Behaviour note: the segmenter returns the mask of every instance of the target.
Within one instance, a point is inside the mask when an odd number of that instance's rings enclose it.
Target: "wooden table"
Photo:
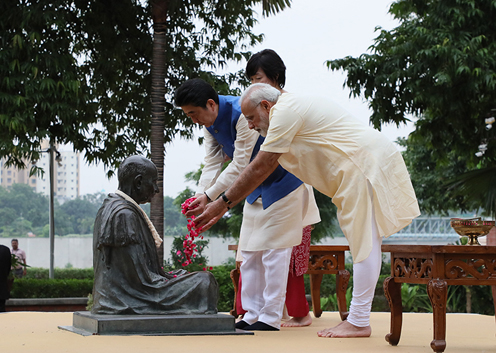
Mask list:
[[[386,335],[386,340],[392,345],[397,345],[400,339],[402,322],[402,308],[401,283],[427,284],[427,292],[433,308],[433,339],[430,346],[436,352],[443,352],[446,347],[446,313],[447,291],[448,285],[496,285],[496,246],[418,245],[382,245],[382,252],[391,252],[391,276],[384,281],[384,291],[391,309],[390,333]]]
[[[349,246],[339,245],[311,245],[310,250],[309,265],[306,274],[310,275],[310,283],[312,303],[312,309],[315,317],[320,317],[322,313],[320,302],[320,288],[322,280],[324,274],[332,274],[336,275],[336,290],[338,305],[338,309],[342,320],[346,319],[348,315],[346,300],[346,292],[350,274],[345,268],[345,251],[349,250]],[[239,276],[239,263],[231,272],[231,278],[233,282],[235,292],[234,295],[234,308],[230,311],[231,315],[237,317],[236,304],[236,294],[238,290]],[[229,245],[227,249],[237,251],[237,245]]]

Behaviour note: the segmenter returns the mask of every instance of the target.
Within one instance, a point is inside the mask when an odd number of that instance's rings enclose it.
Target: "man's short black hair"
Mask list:
[[[190,105],[192,106],[206,108],[208,99],[213,99],[217,105],[219,102],[219,98],[217,93],[210,84],[198,78],[188,80],[181,85],[175,92],[174,97],[174,103],[176,107],[180,107]]]
[[[15,241],[18,242],[18,240],[19,239],[15,238],[10,241],[13,242]]]
[[[272,49],[265,49],[251,56],[251,57],[247,63],[245,73],[248,79],[256,74],[259,69],[261,69],[269,79],[277,83],[281,90],[285,85],[285,75],[286,67],[280,56]]]

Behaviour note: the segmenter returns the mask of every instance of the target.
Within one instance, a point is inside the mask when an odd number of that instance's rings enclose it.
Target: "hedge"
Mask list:
[[[51,298],[74,297],[86,297],[92,292],[93,284],[93,269],[55,269],[55,279],[48,279],[48,270],[40,268],[30,268],[26,276],[21,279],[15,279],[12,290],[10,294],[10,298]],[[234,288],[230,276],[230,272],[233,267],[229,265],[214,266],[211,271],[215,277],[219,285],[219,295],[218,310],[222,312],[228,311],[233,308],[234,296]],[[71,275],[75,277],[69,279]]]
[[[94,279],[94,272],[92,268],[81,269],[77,268],[54,268],[54,279]],[[31,267],[27,269],[26,277],[25,275],[23,278],[36,279],[49,279],[49,270],[45,268],[35,267]]]
[[[10,295],[11,298],[52,298],[75,297],[86,297],[92,292],[93,286],[93,279],[37,279],[23,278],[21,279],[15,279]]]

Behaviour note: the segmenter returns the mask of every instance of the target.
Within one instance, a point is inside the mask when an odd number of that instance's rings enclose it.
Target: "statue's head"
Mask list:
[[[150,202],[153,196],[159,192],[157,184],[158,174],[157,169],[153,162],[139,155],[135,155],[127,158],[123,161],[119,167],[118,172],[119,189],[135,200],[138,204],[142,204]]]

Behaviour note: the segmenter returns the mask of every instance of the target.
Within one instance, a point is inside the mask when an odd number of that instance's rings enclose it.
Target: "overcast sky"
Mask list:
[[[392,0],[293,0],[291,8],[268,18],[260,18],[259,23],[254,29],[254,33],[264,33],[265,37],[263,44],[253,48],[252,53],[267,48],[275,50],[282,58],[287,68],[286,89],[290,92],[330,97],[344,107],[364,123],[368,125],[370,113],[366,103],[360,99],[349,98],[349,90],[342,87],[346,76],[341,72],[330,72],[324,64],[326,60],[342,58],[346,56],[358,56],[367,51],[377,34],[374,30],[378,25],[387,30],[394,28],[397,24],[387,12]],[[174,197],[187,186],[194,187],[184,181],[185,173],[197,169],[202,161],[204,154],[204,148],[198,145],[196,140],[188,141],[177,139],[166,147],[166,154],[164,176],[164,195]],[[106,179],[103,167],[85,167],[81,171],[81,194],[115,191],[118,181]],[[384,126],[382,130],[393,142],[398,136],[407,136],[414,128],[410,125],[398,129],[394,126]],[[233,71],[244,67],[245,63],[238,65],[233,64],[228,68]]]

